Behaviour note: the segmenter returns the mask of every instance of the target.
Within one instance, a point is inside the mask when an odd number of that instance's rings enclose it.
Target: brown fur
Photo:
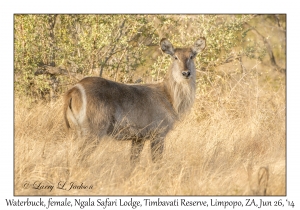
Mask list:
[[[165,78],[161,83],[140,85],[128,85],[115,82],[97,77],[88,77],[83,79],[65,94],[64,103],[64,115],[67,128],[70,128],[69,119],[75,124],[76,128],[83,135],[90,134],[98,136],[100,138],[105,135],[111,135],[120,140],[132,140],[131,161],[134,163],[139,160],[140,153],[143,148],[145,139],[150,139],[152,157],[153,161],[161,158],[164,146],[164,138],[173,126],[174,122],[191,108],[195,97],[195,82],[196,72],[193,60],[197,53],[201,51],[205,48],[205,39],[200,37],[192,48],[180,48],[174,49],[171,43],[166,39],[162,39],[160,44],[162,51],[172,56],[173,61]]]

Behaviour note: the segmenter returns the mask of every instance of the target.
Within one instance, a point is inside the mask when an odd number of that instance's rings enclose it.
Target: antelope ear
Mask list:
[[[193,48],[192,46],[192,50],[195,55],[204,50],[206,46],[206,39],[203,37],[200,38],[195,42]]]
[[[174,48],[170,41],[169,42],[166,38],[162,38],[164,39],[161,39],[160,43],[161,49],[163,52],[172,56],[174,55]]]

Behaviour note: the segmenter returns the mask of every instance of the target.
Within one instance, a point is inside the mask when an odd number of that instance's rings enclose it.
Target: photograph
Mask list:
[[[131,14],[13,13],[13,20],[13,152],[13,187],[13,196],[110,196],[173,196],[164,198],[165,205],[178,206],[192,205],[187,197],[178,201],[176,196],[252,196],[287,196],[287,17],[286,13],[170,14]],[[101,206],[119,206],[125,204],[115,198],[100,197],[96,202]],[[147,197],[140,205],[157,206],[161,201]],[[89,197],[80,197],[88,202]]]

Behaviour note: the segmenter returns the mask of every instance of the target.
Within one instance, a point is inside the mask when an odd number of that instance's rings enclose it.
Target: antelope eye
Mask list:
[[[177,60],[178,60],[178,58],[175,54],[174,59]]]
[[[191,55],[190,58],[191,59],[195,58]]]

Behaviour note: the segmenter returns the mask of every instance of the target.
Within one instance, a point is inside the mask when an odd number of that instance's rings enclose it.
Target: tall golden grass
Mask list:
[[[64,127],[62,112],[62,99],[52,103],[39,102],[35,104],[29,103],[27,99],[15,98],[14,179],[14,185],[15,195],[264,195],[286,195],[286,128],[285,75],[275,72],[260,64],[250,64],[246,73],[225,72],[225,65],[219,72],[223,72],[223,76],[211,82],[209,86],[199,86],[196,101],[190,114],[178,123],[166,138],[166,146],[162,162],[155,164],[151,162],[149,142],[145,145],[140,162],[135,168],[131,168],[129,159],[131,142],[123,141],[116,141],[108,137],[102,140],[94,153],[84,162],[79,161],[80,155],[78,149],[81,140],[74,135],[67,136]],[[76,185],[87,186],[87,189],[69,189],[72,182]],[[230,63],[229,69],[238,68]],[[202,77],[204,73],[199,73],[198,78]],[[55,186],[51,191],[48,186]]]

